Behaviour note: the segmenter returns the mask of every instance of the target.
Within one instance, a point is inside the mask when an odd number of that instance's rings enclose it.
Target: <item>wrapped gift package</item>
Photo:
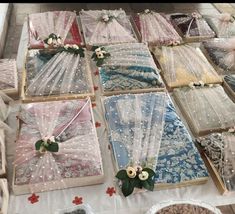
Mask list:
[[[97,45],[113,44],[122,43],[138,42],[138,38],[131,22],[130,17],[126,15],[125,11],[121,9],[117,10],[84,10],[80,11],[80,15],[79,16],[81,21],[82,29],[86,45],[88,49],[92,46]]]
[[[204,136],[205,137],[200,137],[196,140],[199,145],[204,153],[204,159],[210,173],[214,182],[218,189],[221,194],[225,194],[231,191],[235,191],[235,175],[234,171],[235,155],[234,140],[235,142],[235,132],[233,128],[232,132],[214,133]]]
[[[223,86],[225,90],[232,100],[235,102],[235,75],[225,75],[224,78]]]
[[[169,47],[163,46],[161,49],[157,47],[153,48],[152,50],[155,57],[158,61],[160,65],[162,74],[170,91],[172,88],[186,86],[193,82],[197,82],[201,81],[205,83],[222,83],[222,79],[217,73],[213,67],[208,61],[199,48],[194,47],[189,45],[182,45],[178,46]]]
[[[56,50],[40,49],[28,50],[26,58],[25,70],[23,71],[22,82],[22,91],[21,96],[23,102],[30,102],[43,101],[67,99],[84,98],[88,96],[94,99],[94,89],[91,74],[90,61],[87,55],[86,49],[84,51],[84,56],[66,51],[59,52]]]
[[[16,60],[14,59],[0,59],[0,91],[1,91],[14,98],[18,98],[18,81],[16,64]]]
[[[19,116],[20,124],[18,138],[16,144],[16,149],[13,173],[13,191],[15,195],[62,189],[71,187],[98,184],[104,182],[102,159],[93,116],[90,99],[88,99],[34,103],[30,104],[22,104]]]
[[[181,43],[182,39],[170,22],[163,13],[157,13],[157,12],[146,9],[145,11],[134,16],[134,20],[140,33],[142,42],[146,42],[150,45],[155,45],[159,46],[166,45],[171,45],[175,43]]]
[[[208,174],[205,166],[196,147],[195,146],[189,133],[177,114],[170,98],[166,93],[162,92],[156,93],[112,96],[104,98],[104,103],[105,115],[107,123],[109,136],[115,168],[117,171],[124,168],[133,163],[142,165],[144,163],[153,168],[156,174],[155,181],[155,190],[162,189],[171,188],[195,184],[205,183],[208,179]]]
[[[233,38],[217,38],[212,40],[204,41],[202,42],[200,47],[203,52],[209,61],[214,67],[217,72],[221,75],[231,74],[235,74],[235,60],[234,56],[235,52],[234,53],[235,43],[235,39]]]
[[[197,12],[193,12],[192,14],[182,13],[177,13],[169,14],[170,19],[172,23],[175,28],[185,40],[185,42],[197,42],[202,40],[209,39],[215,37],[215,33],[210,27],[202,16],[202,15]]]
[[[3,214],[7,214],[8,212],[9,195],[9,192],[7,179],[3,178],[1,178],[0,181],[0,193],[1,191],[0,200],[0,213]]]
[[[214,206],[211,205],[207,203],[201,201],[187,200],[174,200],[172,201],[162,202],[155,205],[150,208],[146,213],[147,214],[173,214],[177,213],[184,214],[222,214],[220,210]]]
[[[44,40],[48,38],[51,34],[55,34],[56,38],[58,37],[60,40],[58,43],[57,40],[50,42],[55,47],[65,44],[71,44],[84,45],[77,19],[76,13],[69,11],[47,11],[49,12],[37,13],[29,14],[27,18],[28,28],[28,34],[29,42],[28,47],[31,49],[41,49],[45,47],[45,43]]]
[[[235,20],[231,14],[227,13],[220,13],[222,14],[210,15],[203,15],[203,17],[211,27],[216,34],[217,37],[230,37],[235,36]]]
[[[181,89],[174,89],[173,94],[174,97],[189,125],[194,135],[197,136],[208,134],[211,132],[227,130],[235,125],[235,104],[228,96],[225,92],[222,86],[218,85],[211,86],[199,86],[194,89],[189,87],[179,88]]]
[[[0,177],[5,177],[6,175],[6,155],[5,140],[5,136],[4,131],[1,127],[0,130]]]
[[[103,65],[99,68],[101,89],[103,94],[108,95],[124,93],[133,93],[155,91],[164,90],[165,86],[163,82],[159,73],[159,70],[155,64],[152,56],[146,44],[140,43],[130,43],[126,44],[122,44],[110,45],[104,47],[106,51],[111,55],[105,59]]]

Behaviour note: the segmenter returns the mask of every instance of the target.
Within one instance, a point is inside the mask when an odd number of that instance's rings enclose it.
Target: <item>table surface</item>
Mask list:
[[[14,159],[17,122],[16,115],[19,109],[20,101],[15,101],[11,103],[12,111],[8,119],[8,123],[15,131],[11,133],[7,133],[6,139],[7,151],[8,175],[10,194],[9,208],[8,213],[11,214],[27,214],[31,213],[38,214],[53,214],[58,209],[74,206],[73,201],[75,197],[82,197],[83,204],[87,203],[92,207],[94,212],[100,214],[114,214],[118,213],[139,214],[145,213],[150,207],[161,202],[176,200],[192,200],[201,201],[216,206],[231,204],[235,203],[235,193],[231,193],[223,196],[219,194],[219,193],[211,178],[210,177],[206,184],[200,185],[195,185],[186,187],[149,192],[145,192],[132,195],[126,198],[119,194],[116,188],[116,193],[111,196],[106,193],[107,187],[115,187],[114,180],[115,175],[111,158],[111,152],[108,147],[107,131],[105,127],[104,118],[102,113],[100,100],[101,96],[99,87],[96,91],[96,105],[93,109],[94,113],[95,121],[100,123],[101,127],[97,127],[97,132],[102,154],[105,177],[105,181],[103,184],[83,187],[78,187],[41,193],[36,193],[39,197],[37,203],[31,204],[28,198],[31,194],[22,195],[18,196],[14,196],[11,188],[12,176],[12,163]],[[24,63],[24,58],[27,47],[27,28],[26,23],[24,23],[17,58],[17,67],[20,76]],[[93,70],[93,77],[94,85],[99,86],[99,76],[95,75]]]

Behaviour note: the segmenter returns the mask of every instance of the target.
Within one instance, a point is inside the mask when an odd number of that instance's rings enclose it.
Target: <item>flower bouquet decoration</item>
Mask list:
[[[77,19],[76,13],[69,11],[50,11],[42,13],[36,13],[28,15],[28,21],[27,19],[28,24],[29,44],[29,48],[31,49],[52,48],[56,48],[62,45],[67,44],[72,44],[83,45],[82,37],[80,31]]]

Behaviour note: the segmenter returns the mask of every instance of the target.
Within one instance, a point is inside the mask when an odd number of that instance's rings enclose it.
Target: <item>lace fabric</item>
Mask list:
[[[90,98],[86,100],[59,101],[38,103],[23,105],[20,114],[21,126],[19,136],[16,145],[16,154],[14,163],[15,167],[15,185],[21,185],[28,184],[31,192],[48,191],[54,189],[66,188],[66,179],[73,178],[78,178],[96,176],[102,175],[102,163],[100,150],[93,119],[91,113],[91,104]],[[59,152],[51,152],[47,151],[43,153],[36,151],[35,144],[37,141],[46,137],[50,137],[54,136],[59,145]]]
[[[51,33],[61,36],[62,42],[64,44],[81,44],[82,42],[80,33],[76,17],[76,13],[69,11],[48,11],[50,12],[38,13],[30,14],[28,17],[29,44],[30,49],[31,48],[42,48],[44,47],[43,40],[47,38]]]
[[[4,90],[15,89],[17,90],[18,81],[17,78],[16,63],[15,59],[0,59],[0,90]]]
[[[163,88],[164,84],[159,74],[159,71],[155,64],[147,45],[140,43],[131,43],[127,44],[121,44],[105,46],[106,51],[112,56],[106,58],[100,70],[100,75],[102,87],[103,92],[116,91],[121,91],[137,89],[152,88]]]
[[[170,20],[172,21],[173,25],[177,27],[181,32],[183,36],[187,39],[192,38],[199,38],[197,39],[204,38],[211,38],[215,37],[215,34],[207,23],[204,18],[202,18],[200,14],[196,12],[190,14],[178,13],[170,14]]]
[[[195,89],[191,89],[187,87],[180,89],[176,89],[173,91],[173,95],[177,101],[178,105],[180,106],[181,110],[186,117],[193,133],[197,136],[205,133],[227,129],[235,125],[235,105],[225,92],[221,85],[217,85],[213,87],[203,87]]]
[[[138,42],[130,21],[124,10],[120,9],[121,10],[86,10],[88,11],[82,10],[80,13],[81,24],[82,24],[84,36],[86,44],[92,45],[96,45],[113,44],[119,43]],[[106,17],[108,21],[104,21]]]
[[[174,42],[182,42],[182,38],[180,36],[169,21],[166,18],[164,14],[159,13],[152,11],[149,13],[140,13],[139,15],[135,16],[135,20],[137,24],[138,27],[139,25],[139,30],[141,34],[142,42],[147,42],[152,45],[156,45],[160,46],[165,45],[171,45],[173,41]]]
[[[43,96],[48,96],[55,95],[59,96],[69,94],[87,94],[92,93],[92,89],[91,80],[89,74],[90,70],[89,69],[87,57],[85,52],[85,57],[81,57],[77,54],[69,53],[64,51],[56,54],[54,50],[29,50],[27,57],[26,66],[27,73],[26,80],[26,89],[25,91],[26,97]]]
[[[113,154],[115,158],[115,163],[117,171],[131,165],[140,165],[149,167],[153,169],[156,167],[157,158],[161,142],[161,138],[163,127],[163,123],[165,107],[165,102],[166,94],[162,91],[161,93],[155,94],[151,93],[147,94],[123,95],[108,97],[104,98],[104,103],[105,115],[108,126],[109,141],[113,149]]]
[[[218,83],[223,82],[221,78],[207,60],[199,48],[196,48],[189,45],[179,45],[181,46],[167,47],[163,46],[161,49],[157,48],[153,49],[153,53],[157,59],[162,69],[163,75],[166,81],[168,86],[172,88],[183,86],[185,86],[192,82],[197,82],[202,81],[205,83]]]
[[[217,66],[217,71],[220,75],[231,74],[235,74],[235,50],[234,52],[235,44],[235,38],[231,38],[225,39],[219,38],[221,39],[214,39],[209,41],[205,41],[201,43],[201,47],[206,51],[206,55],[215,66]]]
[[[209,158],[216,169],[224,184],[227,190],[231,191],[235,191],[235,172],[234,174],[235,166],[234,158],[235,152],[234,146],[235,134],[233,133],[228,132],[225,132],[221,133],[214,133],[197,139],[197,141],[201,146]]]

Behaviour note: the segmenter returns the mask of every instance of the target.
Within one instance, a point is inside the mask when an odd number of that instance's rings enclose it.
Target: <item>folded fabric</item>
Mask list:
[[[203,149],[217,171],[223,182],[227,190],[231,191],[235,191],[235,175],[234,171],[235,163],[235,157],[234,159],[235,149],[234,144],[235,138],[235,134],[233,129],[233,132],[213,133],[209,135],[202,137],[198,138],[197,141]]]
[[[235,50],[234,52],[235,44],[235,39],[234,37],[232,38],[225,39],[219,38],[221,39],[215,39],[207,41],[205,41],[201,43],[201,47],[204,52],[206,57],[211,61],[214,66],[216,70],[220,75],[231,74],[235,74]]]
[[[27,22],[28,22],[29,45],[29,48],[44,48],[45,42],[44,40],[48,38],[50,34],[54,34],[58,37],[60,37],[60,43],[57,45],[64,44],[82,44],[82,41],[80,31],[77,20],[76,13],[69,11],[47,11],[49,12],[39,13],[30,14],[29,13]]]
[[[26,97],[32,97],[39,96],[43,97],[48,96],[55,95],[59,96],[71,94],[75,95],[84,94],[91,94],[93,89],[87,57],[85,52],[85,57],[72,53],[66,51],[58,52],[55,50],[51,50],[41,49],[39,50],[29,50],[26,59],[26,66],[25,93]]]
[[[199,39],[202,38],[211,38],[215,37],[215,34],[202,16],[197,12],[193,12],[192,14],[176,13],[170,14],[170,19],[175,27],[179,30],[186,39],[195,38]]]
[[[220,77],[212,66],[207,60],[199,48],[196,48],[189,45],[179,45],[181,46],[167,47],[163,46],[161,49],[157,48],[153,49],[153,53],[158,61],[161,67],[163,76],[166,81],[167,85],[171,88],[185,86],[192,82],[197,82],[202,81],[205,83],[218,83],[222,82],[222,78]]]
[[[181,43],[182,39],[172,25],[167,19],[164,14],[160,13],[146,9],[145,11],[134,16],[135,23],[136,23],[141,35],[141,41],[144,42],[148,42],[148,44],[161,46],[162,45],[171,45],[174,43]]]
[[[220,13],[222,14],[210,15],[203,15],[203,19],[204,17],[208,23],[214,31],[216,33],[217,37],[227,37],[235,36],[235,21],[232,15],[228,13]]]
[[[16,144],[16,151],[14,165],[15,174],[13,190],[17,194],[23,194],[29,192],[47,191],[56,189],[100,183],[103,175],[102,160],[95,127],[93,119],[90,99],[82,100],[60,101],[37,103],[22,105],[19,117],[21,122],[20,126],[19,135]]]
[[[133,29],[130,21],[124,10],[120,9],[121,10],[89,10],[85,11],[85,10],[80,11],[80,17],[84,35],[85,41],[87,45],[97,45],[112,44],[119,43],[134,42],[138,42],[137,38]]]
[[[235,104],[228,96],[225,92],[222,86],[216,85],[212,87],[200,87],[193,89],[187,87],[179,89],[174,89],[173,94],[183,114],[186,118],[191,129],[195,136],[197,136],[220,130],[225,130],[235,125]]]
[[[235,75],[226,75],[225,77],[224,75],[224,80],[232,91],[235,93]]]
[[[111,55],[109,57],[105,58],[104,62],[100,69],[100,76],[102,88],[103,92],[110,92],[130,90],[138,89],[155,88],[164,88],[164,84],[159,74],[159,71],[155,64],[147,45],[140,43],[130,43],[128,44],[121,44],[105,46],[105,50]]]

